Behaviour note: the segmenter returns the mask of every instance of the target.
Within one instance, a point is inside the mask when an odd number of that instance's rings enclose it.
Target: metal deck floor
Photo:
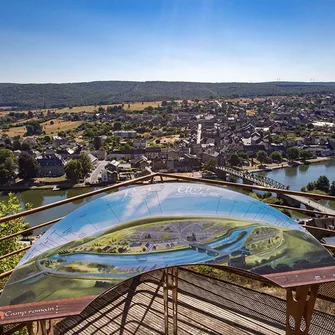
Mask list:
[[[181,268],[179,272],[178,295],[178,334],[185,335],[251,334],[266,335],[285,334],[286,304],[284,300],[248,289],[226,282],[207,277]],[[99,297],[93,302],[78,316],[68,317],[55,326],[55,334],[115,334],[129,335],[133,334],[144,335],[164,335],[164,310],[163,289],[161,279],[161,271],[156,271],[124,283],[116,289],[110,290]],[[315,310],[309,334],[316,334],[329,335],[334,334],[335,324],[335,317]],[[170,309],[170,321],[169,334],[172,334],[172,310]]]

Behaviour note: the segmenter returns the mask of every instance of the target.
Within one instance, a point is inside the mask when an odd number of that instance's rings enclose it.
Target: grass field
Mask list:
[[[78,127],[79,125],[83,123],[83,121],[66,121],[55,119],[53,125],[50,124],[50,121],[45,122],[41,124],[43,128],[43,129],[46,133],[47,134],[56,133],[60,131],[64,131],[74,129]]]
[[[179,134],[177,135],[170,135],[159,137],[155,137],[149,142],[149,146],[157,146],[156,141],[157,140],[161,141],[160,142],[160,144],[165,144],[172,143],[172,145],[175,141],[180,139],[180,135]],[[150,133],[145,133],[149,135],[150,137]]]
[[[254,116],[256,114],[256,110],[250,109],[252,110],[246,110],[246,114],[249,116]]]
[[[40,113],[41,112],[46,113],[48,110],[53,111],[57,114],[66,113],[78,113],[82,112],[93,113],[97,113],[100,106],[100,105],[89,105],[85,106],[76,106],[71,108],[67,107],[58,109],[39,109],[31,110],[32,112],[36,112]],[[129,103],[130,105],[129,109],[128,107],[128,103],[124,103],[124,109],[127,110],[131,111],[136,110],[142,110],[147,107],[151,106],[154,107],[158,107],[161,105],[161,101],[154,101],[152,102],[139,102]],[[101,107],[107,109],[107,107],[114,106],[118,106],[122,104],[110,104],[108,105],[101,105]],[[9,113],[8,111],[1,111],[0,109],[0,116],[3,115],[3,116]],[[27,110],[23,111],[22,112],[26,113],[29,111]]]
[[[63,175],[59,177],[48,177],[34,178],[35,182],[48,183],[57,183],[62,182],[67,180],[66,177],[65,173],[64,175]]]
[[[25,126],[21,126],[19,127],[13,127],[5,131],[6,130],[1,130],[1,135],[8,135],[10,137],[18,136],[22,136],[26,133],[26,129]]]
[[[83,123],[83,121],[65,121],[57,119],[53,119],[54,123],[52,126],[49,121],[45,122],[41,124],[42,127],[46,134],[55,134],[59,132],[60,131],[64,131],[74,129],[78,127],[79,125]],[[23,136],[26,132],[26,128],[25,126],[22,126],[18,127],[14,127],[10,128],[8,131],[2,131],[3,134],[6,134],[11,137],[18,136],[18,135]]]

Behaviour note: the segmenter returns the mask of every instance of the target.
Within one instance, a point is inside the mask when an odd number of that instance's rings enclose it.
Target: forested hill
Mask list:
[[[150,81],[146,82],[115,81],[98,81],[94,82],[73,83],[55,84],[22,84],[0,83],[0,106],[43,107],[59,107],[80,105],[107,104],[131,101],[147,101],[181,99],[197,99],[227,97],[246,97],[272,95],[292,95],[310,93],[335,93],[335,82],[331,83],[325,83],[279,82],[257,83],[211,83],[177,82]]]

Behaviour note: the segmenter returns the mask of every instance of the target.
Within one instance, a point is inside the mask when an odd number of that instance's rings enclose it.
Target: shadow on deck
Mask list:
[[[286,312],[286,301],[266,294],[257,292],[228,282],[215,279],[184,269],[180,269],[178,281],[178,334],[184,335],[253,334],[262,335],[285,334]],[[159,334],[164,335],[164,303],[162,281],[162,271],[157,271],[129,280],[118,286],[117,290],[112,289],[100,296],[85,309],[80,315],[65,318],[55,326],[55,334],[120,334],[125,335],[136,334],[140,335]],[[314,311],[309,334],[334,335],[335,323],[335,317],[318,311]],[[172,312],[170,308],[170,331],[172,335]]]

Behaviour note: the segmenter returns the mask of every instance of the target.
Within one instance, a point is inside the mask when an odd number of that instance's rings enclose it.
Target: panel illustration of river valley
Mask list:
[[[0,305],[11,305],[98,295],[114,285],[143,273],[166,267],[189,265],[223,265],[249,271],[267,277],[285,287],[285,280],[293,281],[286,275],[295,272],[294,280],[298,283],[330,278],[334,275],[334,260],[318,241],[295,222],[281,212],[245,195],[222,188],[196,184],[170,183],[144,186],[130,188],[108,195],[78,209],[52,227],[38,240],[24,257],[10,278],[0,299]]]

